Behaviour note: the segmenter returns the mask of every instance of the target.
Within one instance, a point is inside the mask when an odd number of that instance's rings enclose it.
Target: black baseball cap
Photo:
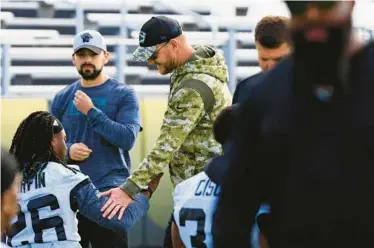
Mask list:
[[[139,47],[134,51],[133,56],[134,60],[139,61],[145,62],[153,55],[156,50],[156,45],[166,42],[181,35],[182,33],[182,29],[179,23],[175,20],[171,18],[164,16],[156,16],[147,21],[142,27],[139,34]]]

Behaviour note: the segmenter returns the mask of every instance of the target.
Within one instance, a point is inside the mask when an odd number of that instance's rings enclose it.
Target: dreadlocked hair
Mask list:
[[[68,167],[64,161],[60,160],[51,147],[51,143],[53,138],[53,123],[55,119],[49,112],[43,111],[38,111],[31,114],[21,122],[13,138],[9,152],[14,155],[18,163],[23,174],[23,181],[29,184],[38,172],[44,170],[48,162],[55,162],[61,164],[75,173],[75,171]]]

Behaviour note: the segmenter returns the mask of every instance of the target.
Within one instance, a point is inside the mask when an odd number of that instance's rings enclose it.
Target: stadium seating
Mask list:
[[[110,62],[106,71],[111,77],[116,75],[115,63],[118,58],[124,59],[128,62],[124,69],[127,82],[134,84],[152,82],[164,84],[168,84],[168,77],[158,75],[154,68],[133,61],[131,55],[138,43],[138,31],[142,24],[153,15],[164,14],[176,19],[181,23],[192,44],[209,44],[220,48],[222,52],[229,37],[226,29],[233,26],[243,31],[235,35],[239,48],[236,52],[238,63],[237,74],[239,78],[244,78],[260,70],[256,64],[257,56],[253,44],[253,36],[250,31],[252,26],[244,15],[237,15],[237,9],[248,9],[248,2],[235,0],[228,4],[221,0],[191,1],[178,2],[178,8],[191,10],[203,14],[203,18],[219,27],[220,32],[214,36],[210,30],[210,26],[205,23],[197,23],[190,15],[182,14],[175,11],[175,1],[127,0],[125,2],[119,0],[108,0],[103,5],[101,1],[95,0],[81,1],[81,7],[84,11],[84,23],[87,28],[94,28],[104,34],[111,54]],[[9,54],[11,61],[9,72],[12,79],[11,84],[17,85],[25,83],[30,84],[64,84],[79,76],[71,64],[71,48],[77,20],[75,19],[76,5],[73,1],[3,1],[0,19],[5,32],[1,32],[2,43],[10,45]],[[121,23],[121,17],[120,10],[124,3],[129,14],[125,16],[129,37],[125,38],[118,35]],[[119,43],[127,46],[127,53],[118,57],[116,47]],[[217,15],[226,12],[225,17]],[[19,79],[27,76],[28,80]]]
[[[80,77],[76,70],[74,66],[16,66],[12,66],[10,71],[12,75],[17,74],[21,75],[22,74],[32,75],[31,76],[36,79],[41,78],[55,78],[53,79],[62,78],[70,78],[72,79]],[[146,74],[150,71],[145,67],[125,67],[124,70],[127,75],[137,76]],[[104,70],[108,75],[113,77],[115,76],[116,68],[112,66],[107,66]]]
[[[250,25],[248,25],[248,18],[244,16],[202,16],[208,22],[216,25],[220,28],[236,27],[234,29],[250,29]],[[121,23],[122,18],[121,14],[109,13],[87,13],[87,19],[92,22],[98,23],[102,27],[118,27]],[[165,15],[168,17],[175,19],[179,21],[182,27],[192,26],[195,25],[201,28],[208,28],[211,26],[206,23],[196,23],[196,20],[192,16],[186,15],[179,15],[175,14],[173,15]],[[139,14],[130,14],[126,15],[126,20],[130,20],[129,21],[128,25],[133,28],[140,29],[142,25],[149,19],[154,15],[152,14]]]
[[[18,29],[2,29],[0,33],[1,42],[4,43],[16,44],[18,42],[23,42],[28,39],[34,40],[41,39],[54,39],[58,37],[59,37],[59,32],[56,30],[48,30],[46,29],[40,30]],[[31,43],[32,46],[35,43]]]
[[[170,8],[165,7],[160,1],[144,0],[140,1],[136,0],[128,0],[124,1],[120,0],[110,0],[105,2],[105,5],[103,5],[101,0],[91,0],[89,1],[82,1],[81,5],[85,9],[91,11],[99,11],[101,12],[117,10],[121,9],[122,5],[125,4],[128,11],[133,12],[145,13],[146,12],[152,12],[165,14],[166,13],[170,13]],[[211,14],[218,7],[224,6],[226,12],[228,11],[227,6],[232,7],[233,11],[236,8],[242,8],[248,6],[248,0],[233,0],[227,5],[227,0],[203,0],[205,1],[198,0],[180,1],[176,2],[172,0],[166,1],[161,1],[169,5],[173,5],[177,4],[178,7],[186,9],[190,9],[198,13],[205,14]],[[75,9],[74,5],[69,4],[65,2],[51,0],[47,2],[52,4],[56,10],[73,10]]]
[[[62,47],[58,48],[48,47],[12,47],[10,50],[10,55],[13,61],[42,61],[46,60],[53,61],[66,61],[70,63],[71,59],[72,47]],[[250,61],[252,62],[257,61],[258,56],[255,49],[239,49],[235,52],[238,62],[245,62]],[[129,54],[125,54],[124,57],[127,61],[132,61],[133,57]],[[110,61],[116,60],[117,54],[113,52],[110,56]],[[219,51],[223,52],[222,50]]]
[[[11,12],[4,12],[0,11],[0,21],[3,22],[8,22],[13,19],[14,19],[14,14]]]
[[[131,54],[137,46],[139,29],[143,23],[153,15],[164,14],[176,19],[180,22],[192,44],[209,44],[217,47],[223,52],[229,38],[228,28],[233,27],[237,30],[235,37],[237,44],[237,49],[234,56],[237,62],[236,72],[239,80],[251,75],[259,70],[257,62],[257,54],[254,48],[254,38],[252,30],[256,22],[266,14],[289,16],[289,12],[281,1],[273,2],[271,8],[264,8],[264,5],[250,3],[246,0],[203,0],[176,1],[170,0],[157,1],[153,0],[107,0],[104,5],[101,0],[83,0],[79,5],[84,11],[83,25],[87,28],[95,28],[105,36],[111,56],[107,70],[110,75],[115,76],[116,72],[115,64],[119,58],[127,61],[125,68],[126,82],[132,84],[168,84],[168,77],[158,75],[153,67],[133,61]],[[9,54],[11,61],[10,72],[13,84],[39,84],[43,85],[54,84],[65,84],[78,76],[71,64],[71,46],[77,23],[76,15],[77,1],[67,0],[44,0],[18,1],[6,0],[1,3],[0,19],[2,27],[0,34],[1,43],[10,45]],[[367,3],[366,5],[360,4],[356,6],[354,22],[356,26],[374,29],[374,15],[370,14],[363,15],[357,13],[374,13],[374,3]],[[119,37],[122,18],[121,11],[124,5],[128,13],[124,18],[126,22],[128,37]],[[126,45],[126,53],[120,56],[115,52],[118,44]],[[191,11],[201,14],[202,21],[198,21],[191,15]],[[219,32],[215,33],[211,31],[211,25],[216,26]],[[29,81],[17,80],[27,75]]]
[[[223,45],[225,41],[226,42],[229,37],[229,33],[227,32],[219,32],[215,35],[211,32],[203,32],[189,31],[185,31],[186,36],[194,43],[194,41],[200,39],[208,43],[214,42],[218,45]],[[251,33],[247,32],[240,32],[236,33],[236,40],[240,43],[238,44],[247,47],[254,48],[254,36],[252,32]],[[139,31],[132,31],[131,33],[131,37],[137,38],[139,33]]]

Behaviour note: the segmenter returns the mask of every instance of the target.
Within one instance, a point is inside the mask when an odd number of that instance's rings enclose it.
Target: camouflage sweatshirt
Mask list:
[[[228,78],[227,68],[223,56],[211,47],[207,46],[196,46],[194,55],[183,65],[175,69],[171,77],[171,91],[168,100],[168,105],[164,116],[160,134],[154,146],[141,163],[139,167],[132,174],[121,187],[124,190],[133,197],[143,189],[146,189],[151,179],[162,172],[164,168],[169,168],[173,186],[190,177],[202,171],[204,166],[210,158],[221,154],[222,150],[221,145],[214,139],[212,130],[214,121],[222,109],[231,104],[231,95],[227,86]],[[204,83],[212,90],[214,97],[214,103],[210,110],[205,110],[203,98],[198,92],[190,88],[181,88],[181,82],[185,83],[187,80],[198,80]]]

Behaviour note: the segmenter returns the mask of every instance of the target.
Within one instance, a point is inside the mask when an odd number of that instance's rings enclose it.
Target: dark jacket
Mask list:
[[[271,228],[268,239],[271,248],[322,247],[374,247],[374,241],[374,165],[374,116],[372,112],[374,108],[374,43],[372,42],[351,58],[350,93],[346,94],[337,91],[328,102],[319,101],[310,88],[302,87],[302,82],[293,83],[290,73],[293,64],[292,57],[286,59],[264,76],[239,111],[234,130],[232,146],[225,154],[229,161],[227,176],[222,186],[222,193],[218,203],[213,226],[214,247],[247,247],[249,235],[259,206],[265,202],[271,205]]]
[[[240,82],[237,86],[233,96],[233,104],[246,102],[244,101],[247,99],[248,99],[253,89],[258,83],[259,82],[261,77],[264,73],[262,72],[260,72],[249,77]]]

